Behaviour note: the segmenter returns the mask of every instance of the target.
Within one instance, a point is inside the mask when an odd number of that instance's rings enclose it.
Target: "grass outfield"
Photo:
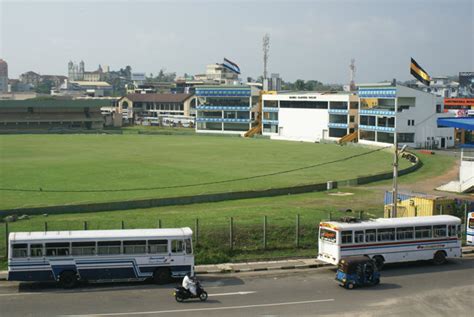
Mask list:
[[[368,152],[373,149],[355,146],[341,146],[333,144],[320,144],[215,136],[185,135],[149,135],[126,134],[122,135],[1,135],[0,143],[1,188],[33,189],[37,192],[1,191],[0,209],[34,206],[127,200],[145,198],[152,198],[280,187],[347,179],[391,170],[391,153],[384,150],[345,161],[319,167],[244,181],[193,187],[152,190],[137,190],[122,192],[76,193],[53,193],[38,190],[89,190],[161,187],[234,179],[298,168],[348,157]],[[402,168],[409,165],[404,159],[401,163]]]

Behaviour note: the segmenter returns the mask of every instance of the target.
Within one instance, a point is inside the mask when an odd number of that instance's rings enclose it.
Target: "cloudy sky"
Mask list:
[[[357,67],[356,82],[372,82],[395,78],[402,80],[410,79],[409,62],[411,55],[432,75],[455,74],[460,71],[474,71],[474,0],[393,0],[271,1],[260,0],[182,1],[33,1],[0,1],[0,57],[9,63],[9,77],[16,78],[19,74],[31,70],[44,74],[67,74],[67,62],[85,60],[86,70],[96,69],[99,64],[108,65],[114,70],[129,64],[133,70],[156,74],[161,68],[181,74],[185,72],[192,74],[204,72],[206,64],[221,62],[224,56],[239,64],[243,77],[261,75],[263,67],[261,43],[264,33],[270,33],[269,72],[280,73],[284,80],[315,79],[328,83],[343,83],[348,81],[350,59],[355,57]]]

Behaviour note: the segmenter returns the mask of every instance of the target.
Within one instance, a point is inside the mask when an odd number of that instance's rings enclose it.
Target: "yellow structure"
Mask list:
[[[351,133],[346,135],[343,137],[339,139],[338,143],[342,145],[348,142],[357,141],[358,137],[358,130],[355,130],[355,131]]]
[[[398,193],[397,213],[397,217],[404,217],[427,216],[446,214],[453,214],[455,210],[455,204],[454,200],[446,197],[416,193],[409,194],[403,193]],[[384,217],[388,218],[390,216],[392,208],[392,191],[386,191],[385,196]]]

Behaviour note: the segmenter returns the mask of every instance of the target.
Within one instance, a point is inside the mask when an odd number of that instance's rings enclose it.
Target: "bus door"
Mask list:
[[[474,245],[474,212],[469,212],[467,218],[466,235],[467,245]]]
[[[172,239],[171,243],[170,264],[172,268],[172,275],[176,277],[180,277],[192,272],[194,264],[194,256],[192,252],[192,246],[191,239]]]

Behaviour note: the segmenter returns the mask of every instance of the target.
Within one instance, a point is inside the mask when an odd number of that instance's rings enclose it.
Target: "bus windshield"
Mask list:
[[[320,239],[324,240],[329,242],[336,243],[336,232],[328,229],[322,228],[320,230]]]

